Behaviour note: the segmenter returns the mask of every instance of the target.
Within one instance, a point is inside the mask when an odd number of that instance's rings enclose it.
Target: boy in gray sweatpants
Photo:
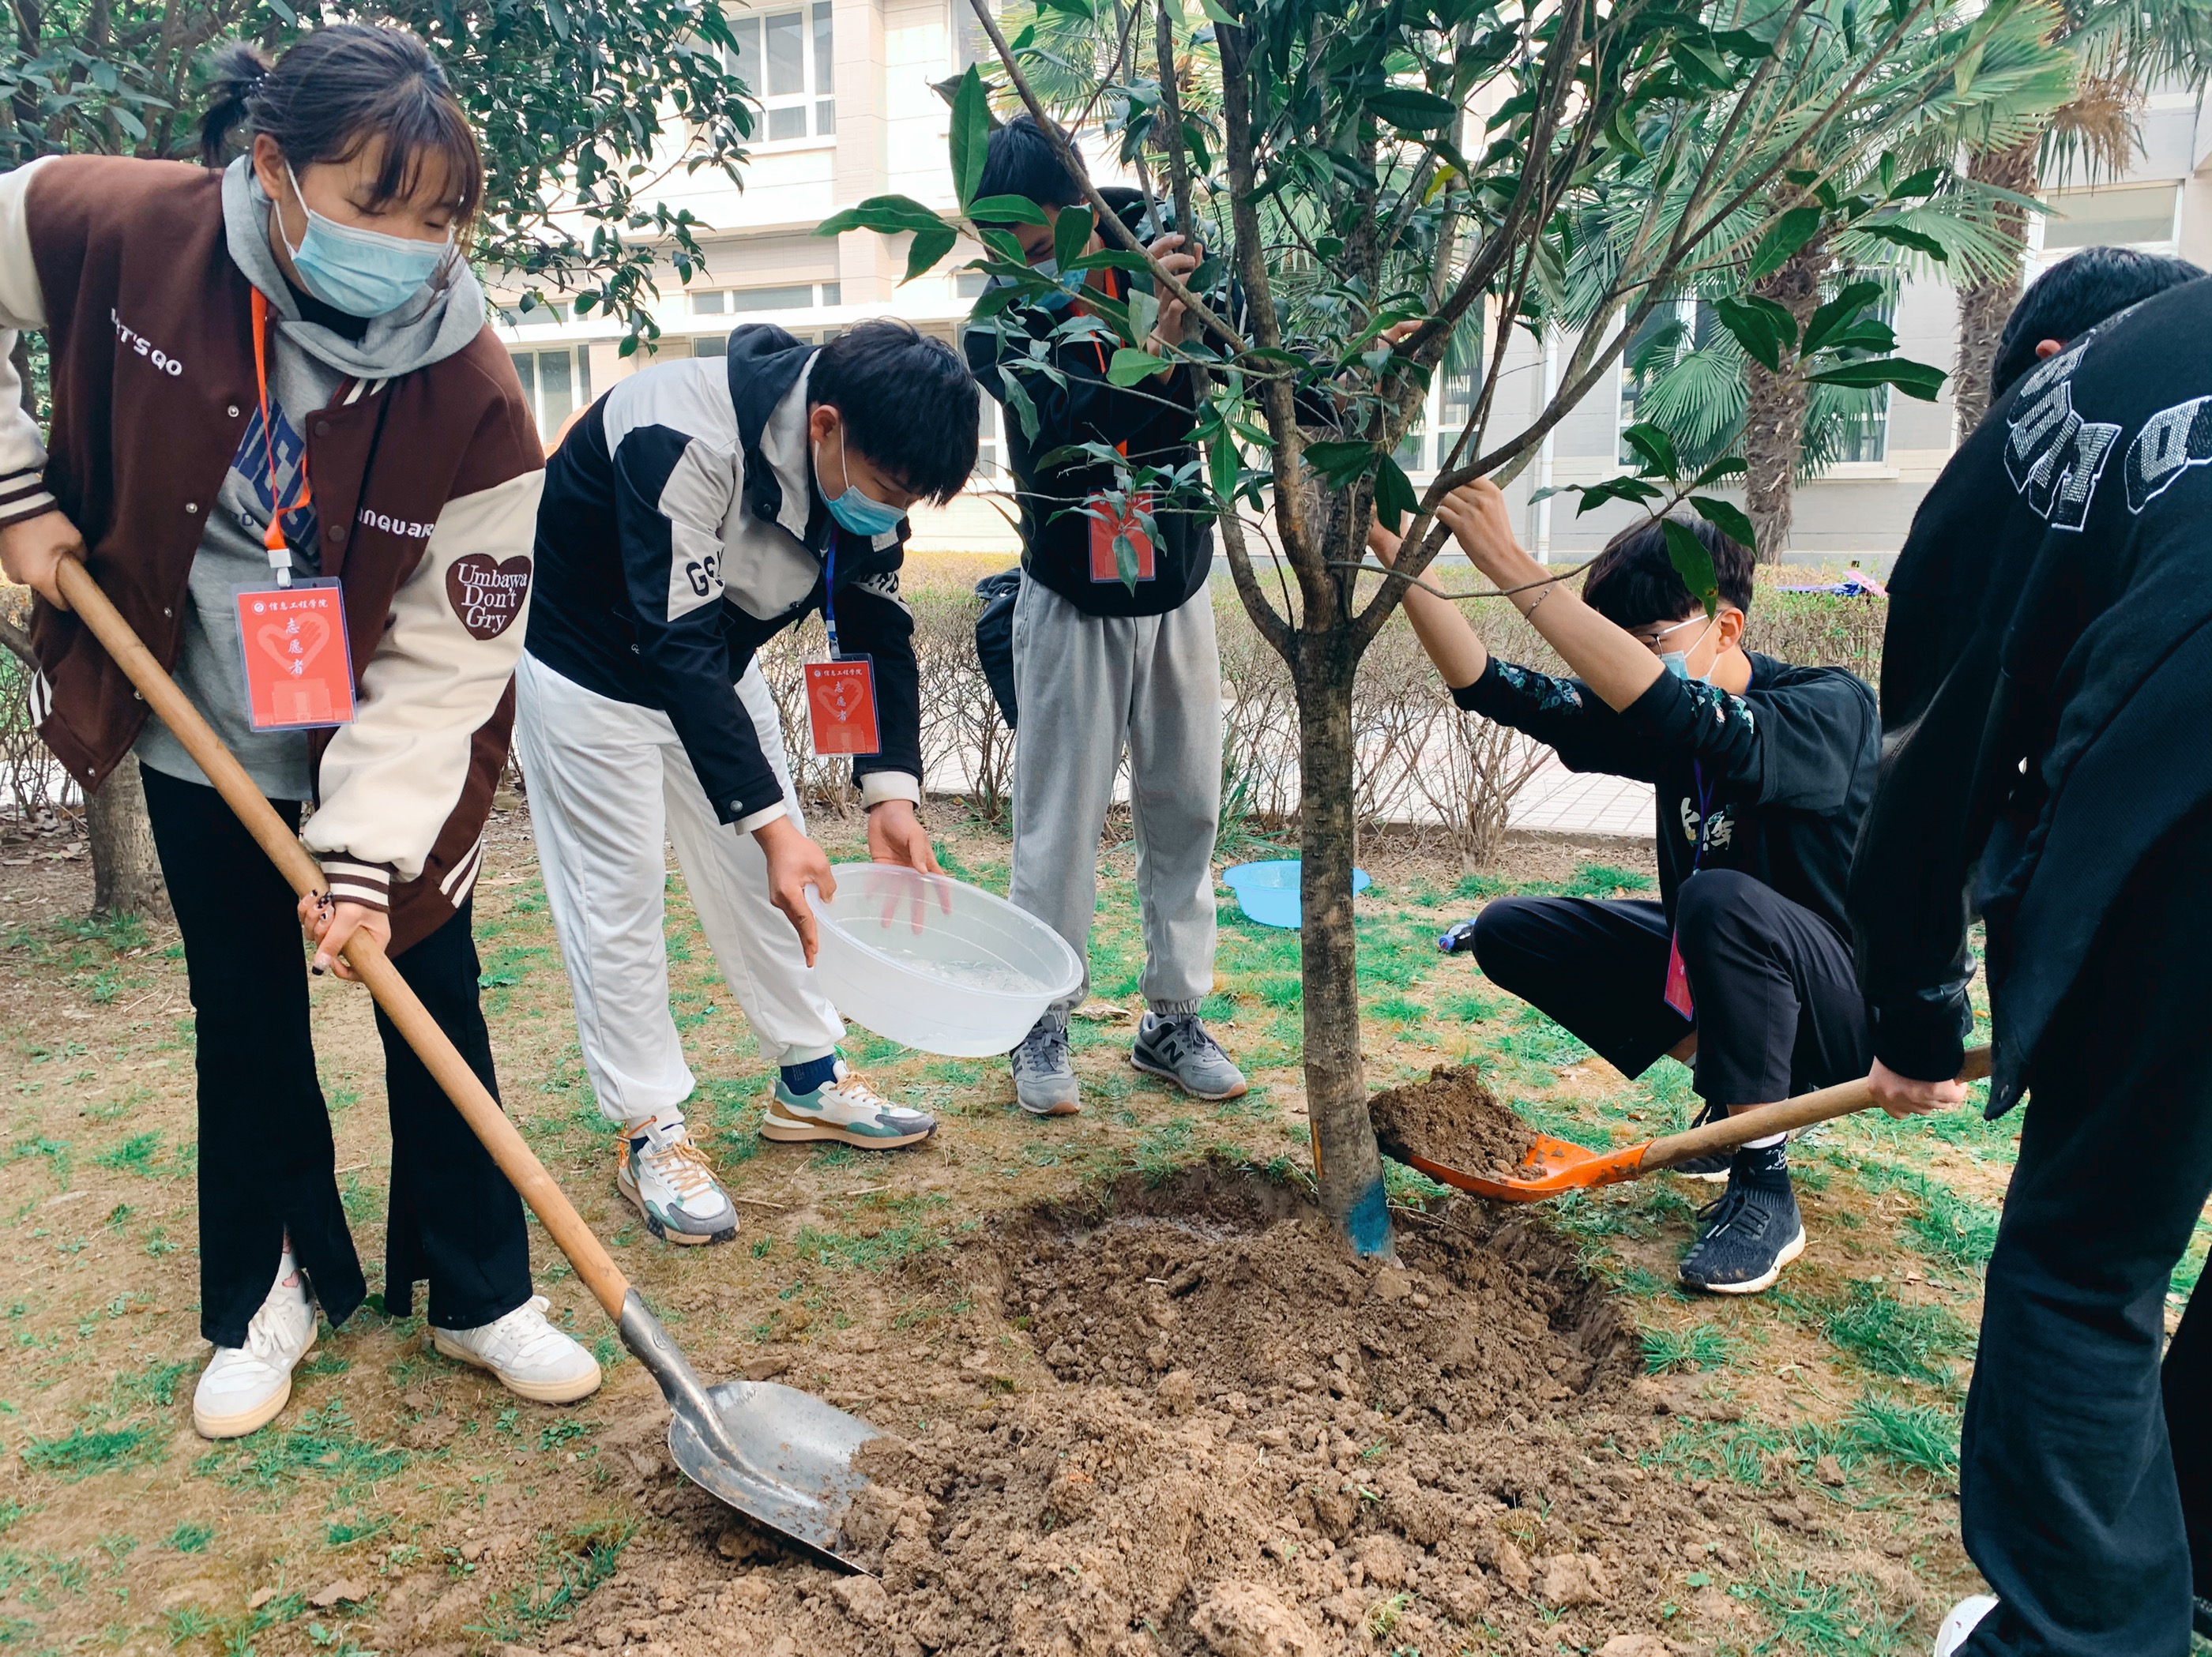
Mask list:
[[[1140,984],[1148,1004],[1130,1056],[1133,1064],[1206,1100],[1241,1096],[1247,1083],[1197,1016],[1212,982],[1215,929],[1211,864],[1218,816],[1222,738],[1219,665],[1210,592],[1211,530],[1205,516],[1161,509],[1120,521],[1104,504],[1119,468],[1071,446],[1109,445],[1132,465],[1169,469],[1194,462],[1192,390],[1187,370],[1133,391],[1108,382],[1106,355],[1094,340],[1055,338],[1054,327],[1091,293],[1125,300],[1127,276],[1103,270],[1063,287],[1048,305],[1009,305],[970,324],[963,343],[980,385],[1006,404],[1008,379],[1019,376],[1012,404],[1034,410],[1035,434],[1012,411],[1006,419],[1007,457],[1021,500],[1024,576],[1012,623],[1017,725],[1012,901],[1048,922],[1085,959],[1095,907],[1097,850],[1121,756],[1127,746],[1146,962]],[[1047,224],[1006,226],[1049,276],[1058,211],[1083,199],[1047,133],[1025,116],[993,133],[977,196],[1024,196],[1043,209]],[[1049,1010],[1012,1055],[1018,1104],[1034,1114],[1070,1114],[1081,1108],[1066,1035],[1069,1012],[1088,992],[1087,978],[1073,997]],[[1182,306],[1163,303],[1151,346],[1164,356],[1184,337]],[[1154,239],[1152,251],[1178,274],[1196,267],[1179,235]],[[1136,230],[1143,205],[1133,191],[1102,191]],[[1035,371],[1031,343],[1040,341],[1054,373]]]

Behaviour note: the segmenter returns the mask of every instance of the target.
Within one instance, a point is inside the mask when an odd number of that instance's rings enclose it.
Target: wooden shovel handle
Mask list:
[[[1875,1102],[1869,1078],[1862,1077],[1783,1102],[1735,1114],[1718,1121],[1652,1141],[1638,1163],[1638,1173],[1657,1171],[1713,1152],[1732,1150],[1750,1140],[1832,1120],[1869,1108]],[[1957,1078],[1960,1083],[1978,1080],[1990,1073],[1990,1049],[1985,1046],[1967,1051]]]
[[[345,957],[611,1319],[620,1319],[629,1284],[617,1266],[494,1099],[374,939],[357,931],[344,950]],[[81,561],[66,557],[59,562],[58,584],[64,598],[201,769],[296,892],[303,895],[328,890],[322,871],[230,752],[108,599]]]

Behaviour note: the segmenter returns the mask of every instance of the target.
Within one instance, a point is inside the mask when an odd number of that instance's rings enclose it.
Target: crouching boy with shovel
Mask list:
[[[821,610],[834,660],[806,669],[816,751],[852,755],[873,859],[938,871],[921,823],[918,671],[897,578],[911,504],[950,498],[965,483],[978,453],[978,389],[959,357],[903,323],[866,321],[817,348],[768,325],[738,329],[725,357],[669,361],[625,379],[578,419],[550,462],[538,524],[532,634],[518,671],[518,737],[549,906],[571,980],[583,1058],[603,1113],[619,1132],[616,1181],[657,1237],[680,1245],[726,1241],[737,1233],[737,1211],[688,1133],[683,1106],[695,1087],[669,1005],[664,926],[665,839],[672,840],[702,929],[765,1053],[781,1066],[762,1134],[889,1150],[924,1140],[937,1126],[927,1114],[889,1104],[837,1056],[843,1023],[811,980],[817,933],[805,889],[836,891],[827,856],[805,834],[772,698],[752,657],[771,637]]]
[[[1853,841],[1875,784],[1879,731],[1872,689],[1844,669],[1798,667],[1741,647],[1753,591],[1753,554],[1702,521],[1692,525],[1712,557],[1721,601],[1710,618],[1674,569],[1660,522],[1649,519],[1616,536],[1592,564],[1581,595],[1516,545],[1502,492],[1485,479],[1455,491],[1437,511],[1475,568],[1503,590],[1577,675],[1560,678],[1494,659],[1452,603],[1415,586],[1404,594],[1410,622],[1460,705],[1547,744],[1570,769],[1620,774],[1655,784],[1660,900],[1598,901],[1567,897],[1502,898],[1447,936],[1448,947],[1472,949],[1485,974],[1543,1011],[1632,1078],[1667,1054],[1693,1065],[1705,1121],[1864,1075],[1871,1055],[1843,907]],[[1788,1172],[1784,1135],[1676,1168],[1729,1184],[1679,1271],[1686,1285],[1729,1295],[1763,1291],[1803,1249],[1805,1236]],[[1397,538],[1377,527],[1370,542],[1386,563],[1395,561]]]

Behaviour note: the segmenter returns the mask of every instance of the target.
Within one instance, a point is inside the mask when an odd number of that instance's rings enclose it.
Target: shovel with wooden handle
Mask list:
[[[842,1520],[866,1479],[853,1466],[854,1453],[878,1429],[802,1391],[773,1383],[739,1381],[708,1387],[702,1380],[377,943],[357,931],[343,955],[618,1328],[623,1342],[655,1378],[673,1412],[668,1439],[674,1460],[688,1477],[740,1512],[841,1563]],[[61,592],[301,895],[325,891],[322,871],[78,561],[64,559],[58,575]]]
[[[1869,1079],[1861,1078],[1727,1117],[1723,1120],[1608,1152],[1599,1152],[1547,1135],[1538,1135],[1512,1175],[1503,1179],[1475,1175],[1427,1158],[1409,1145],[1384,1144],[1385,1152],[1443,1183],[1499,1201],[1532,1202],[1579,1190],[1637,1179],[1715,1152],[1733,1150],[1753,1139],[1830,1120],[1870,1108],[1875,1102]],[[1957,1079],[1966,1083],[1990,1074],[1990,1048],[1969,1049]]]

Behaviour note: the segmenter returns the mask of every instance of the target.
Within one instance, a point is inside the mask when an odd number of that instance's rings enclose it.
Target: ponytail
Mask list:
[[[200,124],[200,146],[203,162],[212,168],[224,164],[224,152],[234,128],[253,114],[252,106],[270,67],[258,48],[240,40],[219,45],[211,56],[207,79],[213,96]]]

